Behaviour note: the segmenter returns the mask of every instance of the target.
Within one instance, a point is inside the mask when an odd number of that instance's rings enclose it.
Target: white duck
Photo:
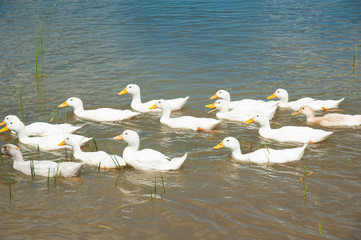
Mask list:
[[[333,132],[326,131],[319,129],[314,129],[309,127],[293,126],[286,126],[276,129],[271,129],[269,121],[267,118],[258,114],[252,118],[245,122],[246,123],[257,122],[260,126],[259,133],[262,137],[272,139],[281,142],[298,142],[305,143],[310,142],[314,143],[322,141],[329,137]]]
[[[290,108],[295,111],[298,110],[301,106],[306,105],[310,106],[315,110],[321,110],[324,108],[337,108],[340,102],[341,102],[345,99],[344,98],[337,100],[317,100],[308,97],[302,98],[296,101],[293,101],[289,102],[288,92],[286,90],[282,89],[277,89],[273,94],[268,97],[267,98],[267,99],[278,98],[280,99],[279,107],[286,108]]]
[[[70,133],[74,132],[82,127],[83,126],[74,126],[70,124],[65,123],[63,124],[52,124],[44,122],[35,122],[25,126],[25,128],[29,136],[43,136],[59,134],[63,134]],[[3,122],[0,123],[0,126],[5,125],[12,121],[20,121],[20,120],[17,116],[13,115],[9,115],[4,118]]]
[[[253,109],[244,109],[238,108],[231,110],[229,108],[227,101],[222,99],[218,99],[212,104],[207,105],[204,107],[211,108],[213,109],[208,113],[218,110],[216,114],[217,118],[221,119],[225,119],[235,121],[239,121],[243,122],[246,121],[256,114],[259,113],[268,118],[268,119],[272,119],[273,118],[277,108],[277,105],[274,105],[274,106],[270,108],[266,108],[262,110]]]
[[[131,118],[137,115],[139,115],[139,113],[131,111],[132,110],[125,110],[106,108],[101,108],[89,110],[84,110],[83,105],[81,99],[75,97],[71,97],[57,107],[63,107],[70,106],[74,108],[74,114],[78,117],[85,120],[88,120],[100,122],[113,122]]]
[[[266,101],[250,99],[246,99],[235,101],[231,101],[231,97],[229,92],[225,90],[222,89],[217,91],[214,95],[210,97],[210,99],[214,99],[219,98],[224,100],[228,103],[229,109],[233,109],[240,108],[246,110],[259,111],[264,109],[273,108],[273,107],[278,105],[279,101]]]
[[[187,153],[183,156],[179,158],[174,158],[170,160],[167,156],[160,152],[152,149],[145,149],[139,150],[139,143],[140,145],[139,135],[135,132],[131,130],[125,130],[122,134],[114,138],[114,139],[127,141],[128,145],[124,150],[123,154],[123,158],[127,164],[139,170],[175,170],[179,169],[187,158]]]
[[[83,165],[83,163],[69,162],[63,162],[59,163],[51,161],[44,160],[36,161],[24,161],[22,154],[19,148],[12,144],[7,144],[2,147],[2,153],[11,157],[14,161],[13,165],[14,169],[18,170],[27,175],[43,176],[48,177],[58,176],[60,175],[64,177],[74,177],[78,176]]]
[[[83,152],[80,147],[80,145],[77,139],[72,136],[67,136],[64,141],[58,144],[59,146],[66,145],[64,144],[71,146],[73,149],[73,154],[76,159],[80,160],[84,163],[88,165],[99,166],[106,169],[111,168],[118,168],[126,165],[125,161],[119,156],[115,155],[111,155],[103,151],[91,152]]]
[[[301,159],[304,153],[307,143],[301,147],[284,149],[280,150],[275,150],[270,148],[266,149],[266,148],[259,149],[253,152],[246,154],[242,154],[240,147],[239,141],[233,137],[226,137],[222,142],[217,145],[213,147],[213,149],[226,148],[231,149],[233,158],[239,161],[250,161],[258,164],[269,163],[282,163],[294,161]]]
[[[320,117],[315,117],[315,113],[313,109],[309,106],[305,105],[301,107],[294,113],[292,115],[302,114],[306,116],[307,122],[317,124],[322,126],[331,127],[353,126],[356,126],[361,125],[361,115],[351,115],[335,113],[330,113]]]
[[[73,136],[80,142],[81,146],[91,139],[84,136],[72,134],[62,134],[54,135],[39,137],[29,137],[26,131],[26,129],[24,125],[21,121],[14,120],[14,121],[9,122],[5,127],[0,130],[0,132],[4,132],[8,130],[14,131],[17,135],[20,142],[35,148],[39,148],[41,150],[47,151],[54,150],[58,150],[63,148],[66,146],[58,146],[58,143],[62,141],[67,136]]]
[[[122,95],[127,93],[131,94],[133,98],[131,104],[131,108],[139,112],[160,111],[160,109],[151,109],[149,108],[155,104],[157,100],[151,100],[142,104],[141,99],[140,88],[138,85],[134,84],[128,84],[125,89],[118,93],[118,95]],[[189,98],[189,96],[186,96],[188,97],[172,99],[168,100],[170,104],[171,108],[171,111],[179,110],[184,107],[184,106]]]
[[[171,112],[170,107],[168,100],[166,100],[160,99],[162,100],[157,100],[155,104],[151,107],[150,108],[152,109],[159,108],[163,110],[162,117],[161,115],[160,121],[161,123],[173,128],[178,128],[196,130],[210,130],[214,128],[219,122],[220,124],[220,120],[215,119],[211,118],[199,118],[191,116],[183,116],[175,118],[171,118],[170,116]]]

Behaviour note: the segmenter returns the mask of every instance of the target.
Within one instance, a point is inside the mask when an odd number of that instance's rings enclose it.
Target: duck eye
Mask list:
[[[66,139],[67,140],[69,140],[68,136]]]

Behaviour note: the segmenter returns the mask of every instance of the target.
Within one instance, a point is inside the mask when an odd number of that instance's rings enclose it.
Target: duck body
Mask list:
[[[21,152],[18,147],[12,144],[5,144],[2,149],[3,154],[11,156],[14,162],[13,166],[16,170],[20,171],[26,175],[44,176],[47,177],[59,176],[60,175],[64,177],[74,177],[78,176],[83,165],[83,163],[69,162],[63,162],[59,163],[51,161],[44,160],[38,161],[24,161]]]
[[[216,114],[217,118],[221,119],[225,119],[233,121],[239,121],[243,122],[246,121],[258,113],[259,113],[268,118],[268,119],[272,119],[274,116],[277,108],[277,104],[272,106],[271,108],[263,108],[262,110],[258,109],[250,109],[249,107],[245,108],[240,108],[230,109],[227,101],[222,99],[217,99],[214,104],[206,105],[206,107],[214,109],[211,112],[214,110],[218,110]]]
[[[65,123],[63,124],[52,124],[44,122],[35,122],[25,126],[26,131],[29,136],[44,136],[57,134],[61,134],[72,133],[81,128],[81,126],[74,126],[70,124]],[[13,115],[9,115],[4,118],[4,120],[0,125],[0,126],[6,124],[7,124],[12,121],[20,121],[20,120],[17,116]]]
[[[58,145],[62,146],[62,145],[66,144],[72,147],[73,151],[74,157],[75,158],[82,161],[85,164],[95,166],[99,166],[103,168],[116,168],[121,167],[126,165],[125,161],[120,156],[116,155],[112,155],[107,153],[103,151],[91,152],[83,152],[80,147],[80,145],[77,139],[76,139],[72,136],[67,136],[64,141],[58,144]]]
[[[218,90],[212,97],[209,98],[212,99],[219,98],[226,101],[230,110],[235,109],[239,109],[245,111],[261,111],[267,109],[272,108],[277,105],[278,105],[278,101],[266,101],[250,99],[246,99],[234,101],[231,101],[231,97],[229,92],[225,90],[221,89],[222,90]]]
[[[290,126],[286,126],[276,129],[271,129],[270,124],[268,119],[260,115],[257,115],[250,121],[254,121],[260,124],[259,133],[262,137],[275,140],[281,142],[297,142],[306,143],[310,142],[310,141],[314,143],[322,141],[329,137],[333,132],[325,131],[320,129],[316,129],[308,127]]]
[[[132,97],[131,108],[136,111],[140,112],[161,111],[161,109],[150,109],[156,102],[158,100],[151,100],[142,104],[141,99],[140,88],[138,85],[134,84],[128,84],[125,89],[124,89],[118,94],[121,95],[128,93],[132,95]],[[182,98],[170,99],[168,100],[171,107],[171,111],[174,111],[182,109],[186,103],[189,98],[189,96]]]
[[[128,145],[123,152],[123,158],[126,163],[136,169],[141,170],[175,170],[179,169],[187,158],[187,153],[182,156],[183,157],[170,159],[162,153],[158,151],[151,149],[145,149],[139,150],[139,135],[135,132],[131,130],[125,130],[122,134],[114,138],[115,139],[127,141]]]
[[[63,107],[70,106],[74,108],[74,114],[81,119],[86,120],[101,122],[113,122],[120,121],[131,118],[137,115],[139,115],[139,113],[131,111],[132,110],[125,110],[106,108],[101,108],[89,110],[84,110],[82,101],[78,98],[74,97],[71,97],[57,107]]]
[[[231,149],[233,158],[238,161],[250,161],[258,164],[271,163],[282,163],[294,161],[301,159],[307,146],[307,143],[302,146],[303,147],[291,148],[277,150],[269,148],[267,149],[265,148],[259,149],[253,152],[246,154],[242,154],[238,140],[232,137],[226,137],[221,143],[214,147],[214,149],[223,148],[223,147]]]
[[[279,107],[285,108],[289,108],[296,111],[297,110],[302,106],[305,105],[311,106],[314,110],[321,110],[324,108],[337,108],[340,102],[341,103],[344,99],[344,98],[337,100],[317,100],[308,97],[302,98],[296,101],[293,101],[289,102],[288,99],[288,93],[286,90],[282,89],[277,89],[274,93],[267,98],[268,99],[275,98],[275,97],[280,99]]]
[[[154,108],[158,108],[163,110],[160,120],[161,123],[166,125],[172,128],[178,128],[196,130],[204,129],[206,130],[210,130],[216,127],[217,124],[221,121],[216,119],[210,118],[199,118],[191,116],[183,116],[175,118],[171,118],[170,115],[171,114],[170,105],[169,101],[161,99],[162,100],[157,100],[155,104],[151,107]]]
[[[304,105],[299,108],[293,115],[300,114],[302,114],[306,116],[307,122],[317,124],[322,126],[331,127],[349,127],[361,125],[361,115],[353,115],[334,113],[330,113],[323,116],[317,117],[315,117],[315,113],[312,107]]]
[[[39,137],[29,137],[26,131],[26,129],[23,123],[19,120],[17,121],[15,120],[10,122],[2,129],[0,131],[1,132],[8,130],[14,131],[17,135],[20,142],[34,148],[39,148],[39,149],[44,151],[59,150],[64,148],[66,146],[58,146],[59,142],[63,141],[66,136],[71,136],[75,139],[82,145],[92,139],[84,136],[73,134],[62,134],[54,135]]]

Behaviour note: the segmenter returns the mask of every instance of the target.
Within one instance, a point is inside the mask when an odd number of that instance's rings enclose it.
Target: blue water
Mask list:
[[[60,109],[57,114],[57,106],[73,95],[82,99],[86,108],[108,107],[130,109],[130,95],[116,95],[129,83],[136,83],[141,86],[142,100],[191,96],[185,109],[173,114],[203,117],[215,117],[207,113],[203,105],[211,103],[210,97],[219,89],[229,90],[233,100],[245,98],[264,99],[278,88],[288,89],[291,101],[306,96],[321,99],[347,98],[341,105],[343,113],[361,114],[359,54],[356,62],[356,42],[361,36],[361,1],[113,1],[59,1],[46,22],[44,65],[44,77],[36,79],[34,57],[37,5],[36,1],[0,1],[0,89],[1,99],[0,118],[10,114],[21,115],[19,97],[22,91],[24,114],[27,123],[59,118],[59,122],[86,124],[81,133],[96,138],[101,149],[106,150],[109,144],[120,155],[126,144],[110,140],[128,127],[140,133],[143,147],[155,148],[171,156],[179,156],[185,151],[190,155],[180,171],[168,173],[144,173],[130,169],[120,172],[97,172],[91,167],[83,169],[81,185],[65,181],[62,186],[47,188],[46,180],[38,177],[29,185],[27,177],[13,170],[10,159],[5,158],[0,174],[1,236],[21,238],[27,236],[60,238],[69,237],[95,239],[99,237],[149,239],[189,238],[194,239],[314,239],[319,237],[319,222],[323,219],[323,237],[330,239],[359,239],[361,214],[359,160],[360,128],[326,129],[336,131],[328,141],[309,147],[302,161],[288,165],[266,167],[232,162],[228,151],[215,151],[210,149],[228,135],[238,138],[245,152],[264,147],[255,126],[223,122],[215,134],[201,134],[185,131],[176,131],[159,125],[159,116],[143,114],[137,119],[117,125],[110,125],[79,121],[73,115],[71,109]],[[280,109],[272,123],[276,128],[285,125],[306,125],[303,118],[290,117],[290,111]],[[166,178],[167,194],[164,199],[152,203],[149,196],[155,177],[160,181],[160,174]],[[306,205],[304,203],[304,189],[298,178],[303,175],[305,166],[315,172],[311,177]],[[41,21],[51,8],[53,1],[41,1]],[[17,181],[13,185],[14,197],[9,205],[8,175]],[[8,142],[19,143],[11,134],[2,134],[0,140],[2,145]],[[283,148],[289,145],[266,141],[271,148]],[[42,158],[64,158],[43,152]],[[104,225],[117,230],[111,230],[91,224]],[[23,149],[25,156],[32,156],[29,150]],[[121,206],[116,210],[115,202]]]

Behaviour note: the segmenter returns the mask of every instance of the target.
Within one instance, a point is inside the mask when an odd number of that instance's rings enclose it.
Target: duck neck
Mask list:
[[[312,110],[311,109],[309,113],[308,111],[306,115],[305,113],[307,121],[309,122],[313,122],[315,119],[315,113],[313,109]]]
[[[126,148],[127,151],[138,151],[139,147],[139,141],[131,143],[128,143],[128,146]]]
[[[282,105],[280,106],[288,104],[289,99],[288,94],[289,93],[285,93],[280,99],[280,101],[279,105]]]
[[[84,112],[84,109],[82,101],[80,104],[74,107],[74,112],[77,116],[78,115]]]
[[[132,97],[131,107],[133,105],[141,104],[141,95],[139,91],[138,93],[134,94],[132,94],[133,99]]]
[[[21,121],[19,128],[17,132],[18,137],[21,143],[22,142],[23,142],[27,140],[28,138],[29,140],[29,137],[26,130],[25,126]]]
[[[78,154],[82,152],[79,144],[72,146],[72,150],[74,155]]]
[[[260,125],[260,129],[266,130],[270,130],[271,129],[269,120],[266,119],[264,120],[259,123]]]
[[[11,156],[14,162],[14,164],[22,162],[24,162],[23,157],[21,151],[17,151]]]
[[[169,105],[165,107],[162,109],[162,112],[161,121],[164,120],[168,119],[170,118],[171,110]]]
[[[219,109],[219,112],[224,113],[229,112],[229,105],[227,101],[222,107],[222,108]]]
[[[242,154],[240,147],[236,147],[238,148],[233,148],[231,152],[232,156],[237,159],[241,159],[243,155]]]

